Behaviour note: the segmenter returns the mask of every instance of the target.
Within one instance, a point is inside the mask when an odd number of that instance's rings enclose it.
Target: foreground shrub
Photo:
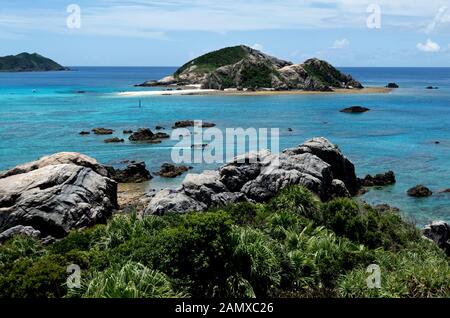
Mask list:
[[[65,284],[66,278],[66,269],[68,265],[67,261],[63,256],[57,255],[47,255],[35,260],[28,258],[22,258],[15,261],[13,266],[7,271],[3,271],[0,276],[0,297],[7,298],[58,298],[64,296],[66,292]]]
[[[283,289],[294,294],[291,295],[311,297],[313,296],[326,297],[335,296],[334,289],[336,280],[342,273],[351,269],[362,262],[367,262],[370,258],[369,252],[364,246],[355,244],[346,239],[339,238],[333,233],[321,227],[316,228],[309,226],[299,233],[291,231],[287,233],[284,245],[288,253],[288,266],[284,272],[284,280]]]
[[[274,211],[286,211],[294,213],[304,217],[315,221],[320,222],[322,218],[320,209],[321,205],[320,199],[314,194],[306,188],[298,186],[288,186],[281,191],[279,195],[274,198],[269,204],[269,208]]]
[[[231,258],[232,254],[231,237],[231,227],[232,223],[229,216],[224,212],[210,212],[208,213],[195,213],[184,215],[180,224],[172,227],[168,227],[163,229],[142,244],[138,242],[128,245],[132,247],[124,254],[132,255],[132,260],[145,259],[146,265],[150,267],[164,272],[174,279],[176,288],[188,290],[189,294],[199,297],[211,297],[221,293],[225,289],[227,277],[232,273]]]
[[[116,266],[108,269],[102,272],[93,273],[93,277],[87,285],[83,297],[90,298],[164,298],[185,297],[185,294],[175,292],[170,281],[166,275],[158,271],[152,270],[139,263],[130,262],[121,267]]]
[[[353,241],[364,244],[370,248],[376,248],[381,247],[392,250],[397,250],[413,242],[420,240],[420,234],[414,225],[402,220],[401,216],[395,211],[386,211],[380,212],[369,206],[361,206],[351,199],[347,198],[339,198],[323,204],[323,224],[340,236],[346,237]]]
[[[340,279],[338,289],[340,297],[375,297],[394,298],[401,297],[405,298],[450,297],[450,285],[449,281],[450,273],[450,267],[449,262],[443,252],[429,242],[424,241],[411,248],[403,250],[398,253],[380,250],[374,251],[375,255],[374,264],[380,265],[381,275],[381,289],[369,289],[366,281],[368,274],[366,271],[366,264],[348,273]]]
[[[280,244],[258,229],[254,229],[247,227],[234,227],[232,235],[233,253],[233,263],[236,269],[249,284],[245,286],[252,291],[245,291],[251,295],[262,296],[270,296],[278,289],[281,279],[281,258],[282,252]]]

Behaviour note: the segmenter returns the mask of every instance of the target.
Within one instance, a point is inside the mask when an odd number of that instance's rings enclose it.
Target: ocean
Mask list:
[[[74,151],[86,154],[105,164],[121,166],[124,160],[144,160],[151,172],[157,171],[162,163],[171,161],[171,150],[176,141],[167,140],[155,145],[132,144],[127,141],[122,144],[106,144],[102,141],[108,137],[95,135],[79,136],[80,131],[100,127],[116,129],[115,136],[127,139],[122,133],[123,129],[153,128],[157,125],[170,128],[176,120],[197,119],[216,123],[218,128],[280,128],[280,149],[293,147],[312,137],[323,136],[339,146],[348,158],[354,162],[359,176],[394,170],[397,177],[397,185],[371,190],[359,199],[375,204],[386,203],[400,208],[403,214],[421,224],[438,219],[450,221],[450,194],[439,192],[450,187],[450,68],[340,68],[345,72],[351,74],[366,86],[383,86],[390,82],[397,82],[401,88],[386,94],[235,96],[171,96],[119,97],[115,94],[122,91],[143,90],[132,85],[151,79],[157,79],[172,73],[176,67],[72,67],[72,71],[40,73],[0,73],[0,171],[45,155],[63,151]],[[407,197],[406,191],[417,184],[425,184],[435,193],[432,197],[421,199]],[[147,185],[154,188],[177,187],[184,177],[167,180],[156,177]],[[359,105],[371,108],[369,112],[358,115],[339,113],[340,109],[353,105]],[[194,164],[194,172],[216,168],[217,164]],[[424,89],[430,85],[440,87],[435,90]]]

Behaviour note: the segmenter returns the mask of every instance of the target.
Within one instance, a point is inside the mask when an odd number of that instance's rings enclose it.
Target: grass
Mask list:
[[[220,67],[227,65],[234,64],[245,58],[248,54],[247,51],[240,46],[236,46],[234,47],[230,47],[211,52],[201,56],[185,64],[176,71],[174,75],[176,77],[193,65],[196,65],[197,67],[195,71],[199,73],[205,73],[213,71]]]
[[[301,187],[288,187],[268,204],[241,203],[202,213],[177,214],[139,218],[135,215],[116,215],[105,225],[99,225],[83,231],[76,231],[53,245],[45,246],[30,238],[16,237],[0,246],[0,298],[15,297],[37,298],[62,297],[128,298],[219,297],[450,297],[450,271],[449,258],[433,244],[423,239],[413,225],[401,219],[395,211],[379,212],[369,206],[342,198],[323,203],[311,192]],[[69,290],[65,283],[68,276],[66,269],[69,264],[78,264],[82,272],[81,288]],[[367,288],[367,268],[372,263],[381,267],[381,289]]]

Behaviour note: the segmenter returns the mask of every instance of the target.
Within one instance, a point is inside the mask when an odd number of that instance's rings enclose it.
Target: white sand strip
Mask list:
[[[217,90],[209,89],[186,89],[182,90],[160,91],[133,91],[121,92],[117,94],[118,96],[129,97],[135,97],[154,96],[175,95],[199,94],[217,92]]]

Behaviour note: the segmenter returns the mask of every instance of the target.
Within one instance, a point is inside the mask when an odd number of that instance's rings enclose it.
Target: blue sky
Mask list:
[[[53,0],[24,0],[10,1],[2,0],[0,14],[0,55],[16,54],[24,51],[40,53],[68,66],[82,65],[115,66],[178,66],[192,58],[214,49],[239,44],[245,44],[293,62],[301,62],[310,57],[319,57],[339,66],[450,66],[450,2],[441,0],[416,1],[404,0],[342,0],[338,1],[320,0],[309,1],[289,0],[220,0],[73,0],[69,1]],[[81,28],[70,28],[66,25],[69,14],[66,8],[71,4],[77,4],[81,10]],[[373,7],[380,9],[380,28],[369,28],[366,20],[374,15]]]

